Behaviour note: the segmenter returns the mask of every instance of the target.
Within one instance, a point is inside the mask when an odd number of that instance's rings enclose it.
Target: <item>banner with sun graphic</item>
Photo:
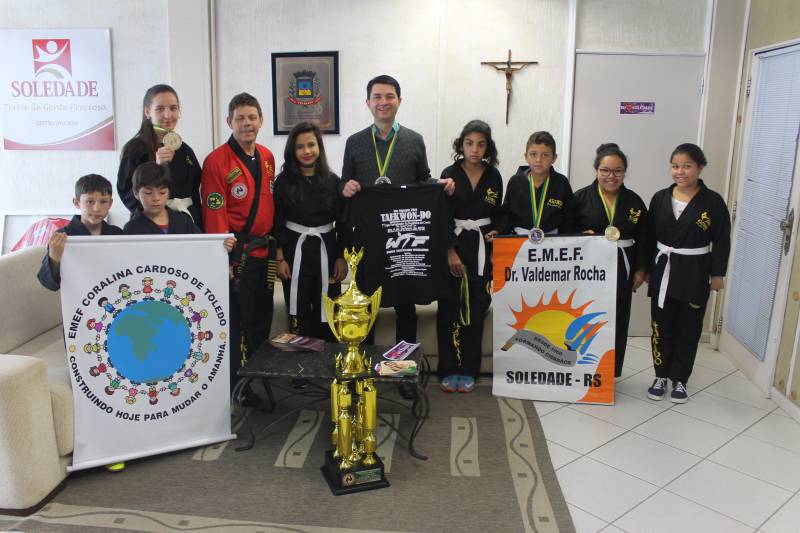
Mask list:
[[[181,449],[211,444],[233,438],[230,425],[228,344],[228,259],[222,243],[225,235],[168,235],[160,236],[69,237],[61,264],[61,298],[66,352],[75,408],[75,441],[72,470],[78,470]]]
[[[494,395],[525,399],[582,403],[614,404],[614,353],[616,302],[617,246],[604,237],[577,236],[573,237],[548,237],[537,245],[524,237],[495,238],[493,249],[493,351],[493,391]]]

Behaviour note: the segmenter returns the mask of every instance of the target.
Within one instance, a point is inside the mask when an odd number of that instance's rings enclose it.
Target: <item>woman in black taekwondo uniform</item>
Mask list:
[[[672,381],[671,401],[684,404],[688,399],[686,384],[692,371],[710,290],[722,289],[730,248],[730,217],[724,201],[720,195],[708,189],[699,177],[707,162],[702,150],[696,144],[680,144],[671,154],[671,171],[674,184],[656,193],[650,203],[648,229],[651,259],[648,294],[651,298],[652,331],[651,344],[656,377],[648,392],[649,399],[658,400],[664,398],[667,379]]]
[[[575,231],[574,222],[574,200],[572,190],[566,177],[555,171],[552,165],[557,158],[555,142],[551,134],[545,131],[540,131],[532,134],[527,140],[525,158],[528,165],[519,167],[517,172],[508,182],[503,207],[503,222],[498,229],[501,234],[515,234],[529,236],[533,242],[541,242],[546,234],[570,233]]]
[[[588,186],[575,193],[577,229],[582,232],[605,236],[619,247],[617,278],[615,348],[615,378],[621,375],[626,349],[632,297],[632,291],[638,289],[645,279],[649,248],[645,245],[647,210],[641,198],[623,184],[628,166],[627,158],[615,143],[608,143],[598,147],[593,165],[596,173],[596,179]]]
[[[480,369],[483,326],[486,313],[491,302],[490,283],[492,276],[491,253],[491,240],[497,232],[495,228],[500,219],[502,200],[502,178],[496,167],[499,162],[490,127],[484,121],[474,120],[466,124],[458,138],[454,141],[455,163],[442,171],[441,179],[453,179],[456,191],[448,199],[452,223],[451,246],[448,251],[448,261],[450,273],[447,297],[439,300],[437,313],[438,369],[442,389],[447,392],[472,392]]]

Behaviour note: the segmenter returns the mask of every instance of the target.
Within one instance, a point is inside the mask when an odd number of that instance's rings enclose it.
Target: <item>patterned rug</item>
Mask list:
[[[326,400],[278,394],[281,399],[273,414],[251,409],[236,411],[235,429],[241,440],[129,462],[127,470],[115,475],[100,468],[71,474],[65,489],[37,514],[24,518],[0,516],[0,529],[33,532],[165,531],[218,532],[294,532],[327,533],[337,531],[401,532],[484,531],[499,532],[572,532],[574,528],[551,463],[539,420],[532,402],[492,397],[488,378],[471,394],[444,394],[432,380],[427,390],[432,413],[416,439],[416,451],[429,457],[425,462],[409,456],[405,440],[389,428],[392,424],[408,435],[412,425],[411,415],[392,386],[380,389],[379,412],[390,425],[382,422],[377,433],[379,449],[391,487],[341,496],[332,495],[320,471],[331,428]],[[238,452],[251,427],[257,437],[253,449]]]

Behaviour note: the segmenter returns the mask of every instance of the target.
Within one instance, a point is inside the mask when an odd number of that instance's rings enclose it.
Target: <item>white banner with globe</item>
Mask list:
[[[127,236],[69,237],[61,265],[61,299],[66,351],[75,407],[75,441],[72,471],[183,449],[207,445],[235,438],[230,427],[230,374],[228,358],[228,259],[222,243],[226,235],[166,235],[162,236]]]

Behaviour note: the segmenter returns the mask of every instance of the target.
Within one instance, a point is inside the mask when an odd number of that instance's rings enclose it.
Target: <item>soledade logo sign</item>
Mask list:
[[[72,80],[72,45],[70,39],[32,39],[34,80],[15,80],[11,82],[11,94],[13,98],[26,97],[98,97],[98,80]]]
[[[56,78],[61,79],[72,76],[71,48],[70,39],[32,39],[33,55],[34,74],[37,78],[42,74],[49,74]]]
[[[110,33],[109,29],[6,29],[0,28],[0,48],[3,52],[3,67],[0,71],[0,119],[2,123],[3,147],[7,150],[114,150],[115,143]]]

